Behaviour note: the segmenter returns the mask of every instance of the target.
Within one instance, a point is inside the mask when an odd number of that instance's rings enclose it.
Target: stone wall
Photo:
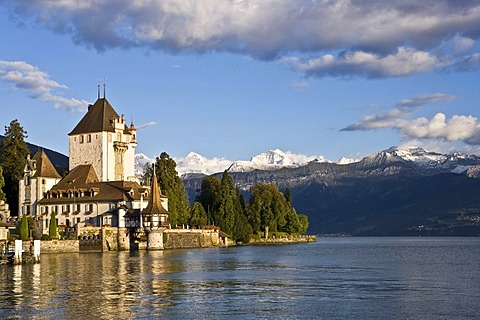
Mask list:
[[[164,248],[167,249],[194,248],[202,248],[215,247],[221,245],[218,232],[214,230],[188,229],[169,229],[164,231]]]
[[[100,229],[102,233],[101,237],[103,241],[103,251],[117,251],[119,250],[118,241],[119,240],[118,235],[118,228],[114,227],[104,227]]]
[[[79,240],[48,240],[46,241],[41,241],[41,254],[48,253],[78,253],[79,251]]]
[[[273,237],[269,238],[261,238],[257,240],[252,239],[250,243],[251,244],[277,244],[298,243],[303,243],[316,242],[317,240],[316,236],[312,235],[302,235],[300,236],[290,236],[274,238]]]

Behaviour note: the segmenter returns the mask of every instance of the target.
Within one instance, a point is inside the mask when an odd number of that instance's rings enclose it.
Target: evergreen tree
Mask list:
[[[52,239],[57,239],[58,237],[57,231],[57,227],[56,216],[54,212],[52,212],[50,221],[49,230],[49,238]]]
[[[196,227],[201,227],[207,224],[207,215],[204,208],[203,207],[200,202],[194,202],[191,208],[190,214],[189,225]]]
[[[203,179],[201,186],[201,190],[199,195],[198,200],[206,211],[207,215],[207,223],[213,225],[218,224],[220,219],[218,214],[221,200],[221,180],[214,176],[208,176]]]
[[[29,228],[27,218],[28,217],[24,214],[23,214],[21,219],[20,236],[21,240],[24,241],[28,240],[29,236]]]
[[[228,234],[232,235],[233,230],[235,222],[236,198],[236,188],[232,177],[225,171],[222,176],[221,185],[221,199],[218,216],[219,220],[219,225],[222,230]]]
[[[1,166],[0,167],[0,201],[2,200],[6,200],[5,195],[3,191],[3,188],[5,185],[3,174],[3,170]]]
[[[309,225],[308,216],[304,214],[299,214],[298,217],[299,221],[299,225],[300,227],[298,232],[301,234],[307,233],[306,232],[307,230]]]
[[[252,194],[249,205],[247,208],[250,220],[255,232],[261,231],[268,227],[270,231],[277,231],[285,225],[285,216],[288,206],[284,197],[278,190],[276,186],[272,184],[258,183],[252,187]]]
[[[287,187],[285,191],[285,194],[284,195],[287,202],[291,207],[292,203],[292,197],[290,189]]]
[[[162,152],[160,156],[156,158],[156,169],[157,179],[162,192],[164,194],[168,197],[168,204],[170,213],[169,221],[172,226],[184,224],[188,224],[190,212],[187,193],[182,181],[178,175],[175,162],[166,152]]]
[[[29,154],[25,140],[27,133],[16,119],[11,121],[9,126],[5,128],[5,139],[2,146],[2,151],[0,155],[0,164],[3,169],[3,174],[5,186],[3,190],[6,195],[7,202],[12,213],[18,214],[18,191],[19,181],[23,176],[23,171],[25,167],[27,155]]]

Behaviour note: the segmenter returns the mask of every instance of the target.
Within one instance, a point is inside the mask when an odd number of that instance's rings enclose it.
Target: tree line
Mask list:
[[[220,179],[215,176],[208,176],[202,181],[201,188],[193,204],[189,205],[188,197],[184,186],[176,170],[176,162],[164,151],[155,161],[155,168],[158,182],[163,194],[169,198],[169,207],[170,215],[169,220],[172,226],[181,225],[189,225],[195,227],[201,227],[207,225],[216,225],[236,241],[248,242],[251,236],[257,236],[266,232],[283,232],[291,234],[304,234],[308,227],[308,216],[297,213],[292,205],[292,197],[288,187],[283,194],[274,184],[258,183],[251,188],[251,196],[247,204],[232,178],[225,170]],[[152,167],[147,165],[143,179],[145,183],[152,175]]]

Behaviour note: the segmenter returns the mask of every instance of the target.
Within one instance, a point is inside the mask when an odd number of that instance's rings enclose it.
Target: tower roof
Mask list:
[[[45,150],[41,149],[34,155],[33,160],[35,161],[36,171],[34,176],[36,177],[57,178],[61,178],[61,177],[44,151]]]
[[[119,118],[119,116],[113,108],[106,98],[99,98],[94,105],[90,105],[88,111],[73,130],[68,134],[71,135],[86,133],[99,132],[106,131],[111,132],[115,132],[114,126],[111,121],[114,118]]]
[[[161,214],[171,214],[162,206],[161,199],[162,195],[161,194],[160,188],[159,188],[156,176],[155,169],[154,169],[152,181],[152,189],[149,196],[149,201],[147,206],[142,212],[142,214],[152,215]]]

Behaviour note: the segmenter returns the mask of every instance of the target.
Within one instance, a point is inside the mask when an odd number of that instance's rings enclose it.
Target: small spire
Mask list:
[[[102,80],[101,78],[98,82],[97,87],[97,92],[98,90],[97,95],[97,99],[100,99],[100,84],[102,81]]]
[[[103,78],[103,87],[104,91],[103,94],[105,100],[106,98],[106,84],[107,78]]]

